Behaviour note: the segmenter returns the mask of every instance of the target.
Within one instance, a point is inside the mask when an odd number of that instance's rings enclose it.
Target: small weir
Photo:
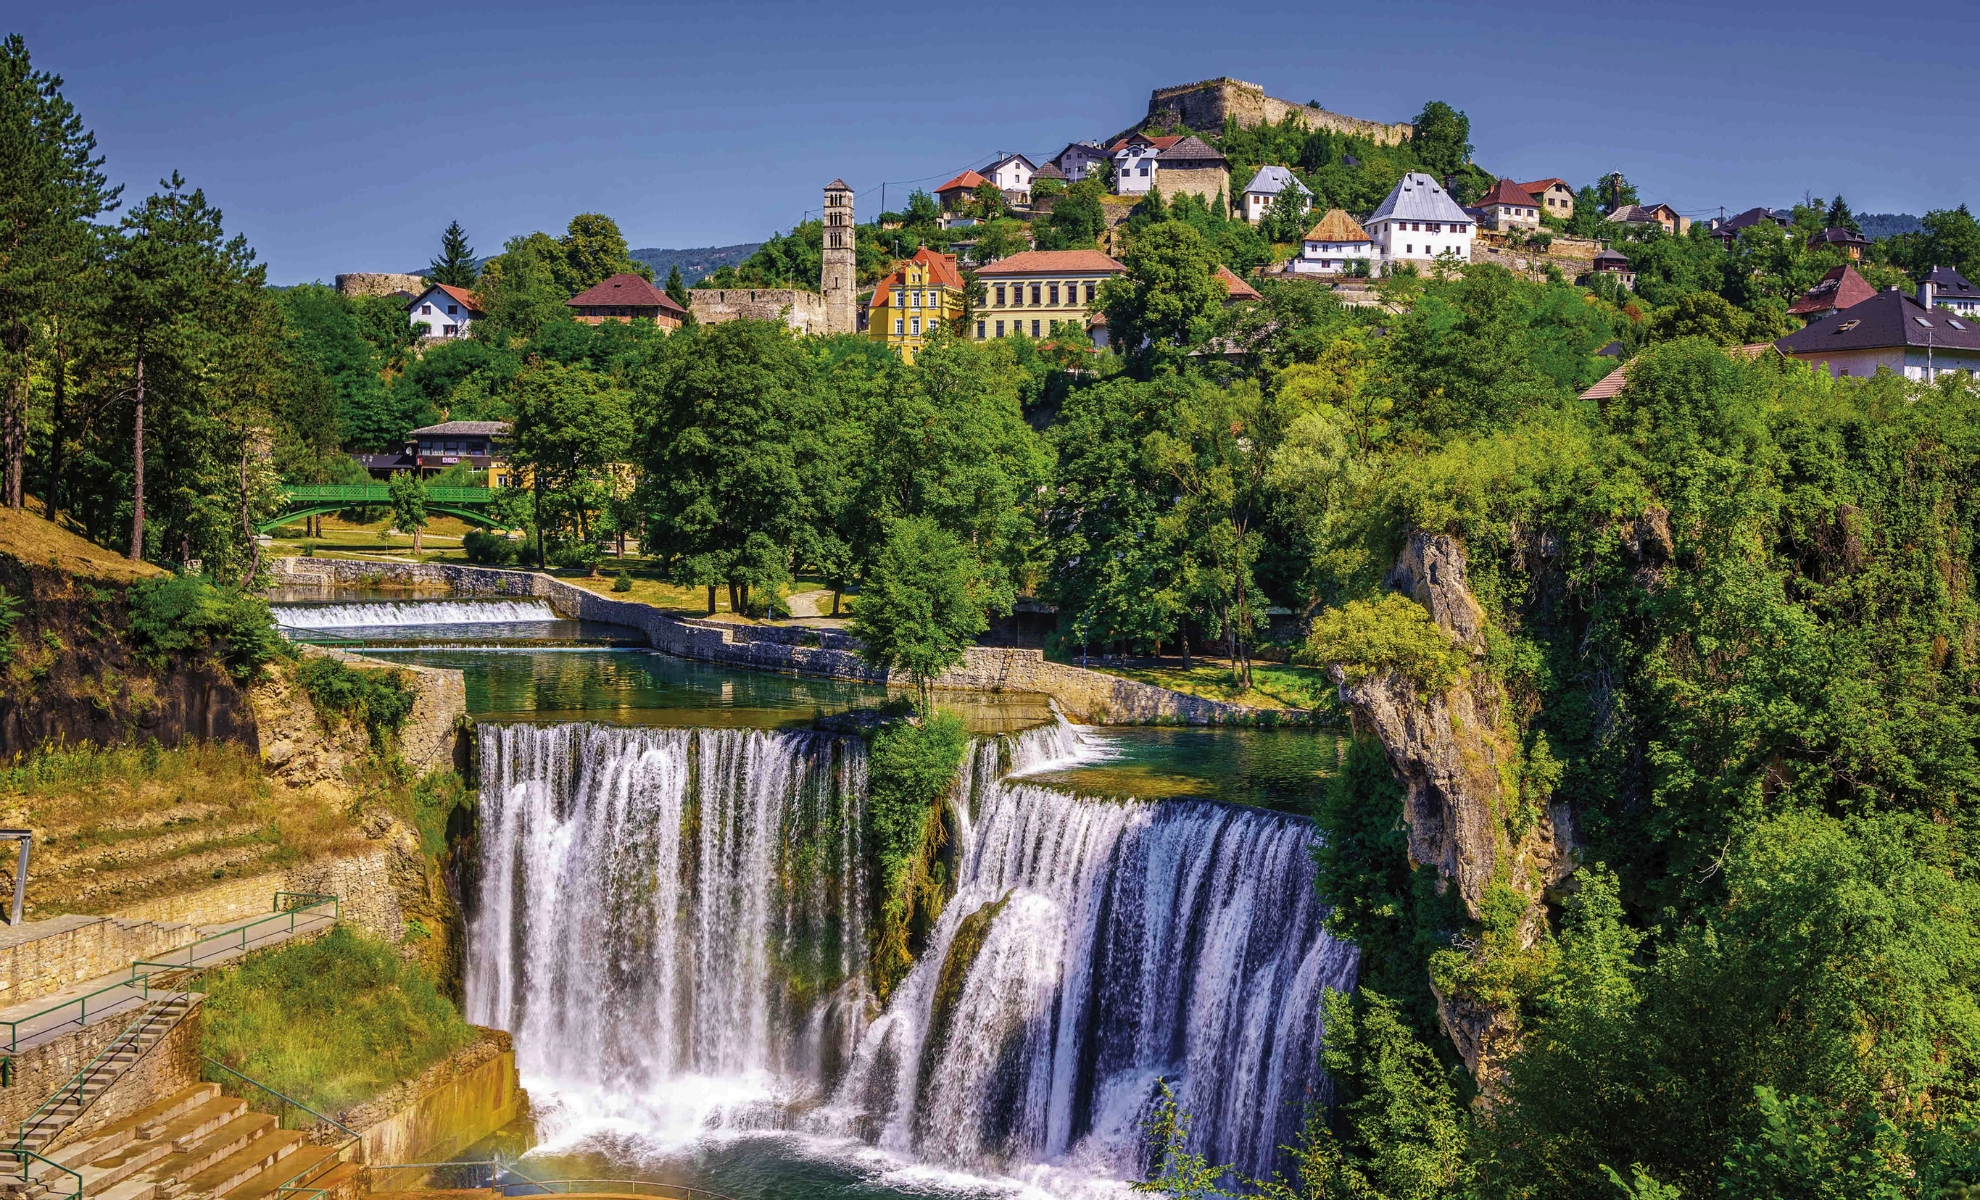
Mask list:
[[[518,622],[553,622],[561,619],[546,601],[539,599],[451,599],[275,604],[272,608],[277,624],[287,629],[304,630],[371,629],[413,626],[491,625]]]

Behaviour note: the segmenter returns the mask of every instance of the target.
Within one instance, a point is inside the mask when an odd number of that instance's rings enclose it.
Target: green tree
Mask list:
[[[849,630],[862,641],[860,655],[869,665],[906,675],[916,689],[922,716],[931,716],[933,679],[964,660],[966,648],[988,627],[987,610],[993,600],[978,563],[966,544],[927,517],[904,517],[893,522],[871,568],[867,571]]]
[[[626,240],[614,220],[602,214],[584,213],[571,218],[564,236],[558,243],[562,253],[560,268],[555,273],[558,285],[564,290],[567,298],[585,290],[615,274],[626,273],[637,274],[651,283],[652,267],[632,258]]]
[[[597,373],[557,363],[542,363],[526,368],[517,383],[514,422],[510,440],[510,459],[517,468],[530,472],[535,503],[539,569],[545,564],[545,529],[552,526],[578,546],[590,546],[594,512],[603,507],[611,492],[603,480],[610,464],[624,461],[633,435],[627,394]]]
[[[1440,180],[1457,175],[1470,161],[1473,148],[1470,142],[1470,124],[1466,114],[1441,101],[1430,101],[1414,119],[1410,145],[1421,168]]]
[[[479,274],[474,252],[469,243],[465,232],[457,221],[452,221],[443,233],[441,250],[438,256],[429,263],[428,278],[430,282],[464,288],[473,288]]]
[[[1084,248],[1095,245],[1106,226],[1105,210],[1100,196],[1104,194],[1103,186],[1096,179],[1084,179],[1070,185],[1054,205],[1044,228],[1049,237],[1041,240],[1041,248],[1063,249]],[[1043,240],[1050,240],[1053,245],[1043,246]]]
[[[491,346],[505,348],[514,342],[535,339],[547,328],[572,319],[565,302],[576,292],[567,288],[570,274],[562,244],[545,233],[537,232],[524,237],[512,238],[504,244],[503,253],[485,263],[476,288],[486,315],[471,326],[474,336]]]
[[[1158,1081],[1159,1098],[1148,1122],[1148,1132],[1154,1145],[1153,1163],[1154,1171],[1150,1178],[1133,1184],[1133,1190],[1170,1197],[1174,1200],[1213,1200],[1229,1195],[1218,1187],[1220,1180],[1230,1174],[1230,1167],[1211,1164],[1206,1157],[1188,1149],[1191,1117],[1181,1109],[1167,1079]]]
[[[1320,1196],[1342,1195],[1384,1200],[1428,1200],[1466,1193],[1474,1172],[1466,1156],[1467,1121],[1451,1071],[1414,1033],[1391,1000],[1372,990],[1362,989],[1353,995],[1329,991],[1325,1001],[1325,1036],[1322,1061],[1338,1093],[1334,1125],[1311,1166],[1324,1172],[1325,1183],[1313,1191]]]
[[[422,552],[422,531],[427,522],[426,509],[427,494],[425,485],[415,472],[395,472],[389,483],[389,493],[394,527],[401,533],[411,533],[414,542],[413,549],[415,554]]]
[[[1300,241],[1309,225],[1309,196],[1301,189],[1288,185],[1279,191],[1259,225],[1259,232],[1268,242],[1281,243]]]
[[[1860,234],[1861,230],[1849,206],[1841,194],[1837,194],[1831,202],[1825,215],[1823,223],[1825,228],[1844,228]]]
[[[1123,257],[1127,275],[1104,283],[1098,299],[1107,316],[1109,333],[1128,354],[1138,353],[1144,342],[1154,347],[1185,346],[1200,338],[1221,306],[1225,291],[1214,275],[1212,258],[1198,230],[1179,221],[1162,221],[1134,235]]]
[[[32,343],[60,304],[63,292],[75,284],[96,244],[89,222],[114,205],[121,189],[110,186],[101,170],[103,159],[95,153],[95,139],[62,92],[63,80],[50,72],[34,70],[25,41],[16,33],[0,43],[0,205],[0,339],[9,357],[4,399],[0,401],[0,468],[4,468],[5,504],[16,511],[23,506],[26,483]]]
[[[665,288],[666,294],[684,309],[689,309],[691,297],[680,272],[678,263],[670,266]]]
[[[917,188],[911,192],[906,205],[901,214],[903,223],[907,227],[919,229],[932,229],[937,226],[941,215],[939,206],[933,198],[924,190]]]

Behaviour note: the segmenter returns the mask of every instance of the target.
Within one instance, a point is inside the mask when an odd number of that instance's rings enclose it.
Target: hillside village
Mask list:
[[[1154,90],[1143,121],[1109,138],[1070,142],[1047,154],[1003,153],[860,223],[843,180],[826,188],[824,217],[775,236],[740,265],[718,267],[685,287],[677,269],[664,289],[638,261],[565,301],[579,321],[650,320],[661,329],[747,317],[781,320],[800,333],[863,333],[909,358],[940,330],[976,340],[1024,336],[1109,347],[1100,288],[1127,273],[1122,257],[1137,228],[1174,216],[1198,226],[1213,246],[1227,306],[1256,301],[1266,280],[1316,279],[1349,304],[1384,305],[1377,282],[1492,263],[1538,281],[1564,281],[1619,302],[1635,327],[1691,321],[1670,313],[1701,268],[1727,273],[1748,262],[1755,300],[1713,315],[1748,344],[1772,340],[1782,354],[1830,363],[1836,373],[1873,373],[1879,365],[1919,379],[1980,362],[1980,338],[1961,318],[1974,314],[1972,220],[1963,209],[1942,215],[1943,230],[1870,240],[1842,198],[1784,209],[1733,206],[1696,219],[1665,202],[1644,202],[1620,171],[1578,187],[1561,177],[1523,180],[1495,176],[1472,161],[1468,120],[1445,104],[1429,103],[1414,123],[1379,123],[1267,96],[1257,85],[1224,78]],[[344,293],[398,296],[425,339],[463,338],[483,311],[471,288],[408,275],[340,275]],[[854,294],[831,319],[832,285],[822,280],[833,254],[848,259]],[[1904,315],[1912,308],[1948,310],[1925,344]],[[1873,298],[1848,330],[1799,331]]]

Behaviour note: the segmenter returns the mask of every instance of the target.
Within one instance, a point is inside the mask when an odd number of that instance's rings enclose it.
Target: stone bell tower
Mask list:
[[[823,229],[823,261],[820,286],[825,312],[825,332],[829,334],[854,333],[857,329],[853,191],[842,179],[836,179],[824,188]]]

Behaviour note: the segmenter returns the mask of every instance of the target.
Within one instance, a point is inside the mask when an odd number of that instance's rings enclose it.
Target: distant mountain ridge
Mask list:
[[[1880,213],[1876,214],[1856,214],[1856,219],[1864,236],[1876,240],[1899,234],[1918,232],[1923,229],[1922,221],[1919,217],[1909,214]]]
[[[646,248],[629,251],[631,257],[650,266],[653,270],[656,282],[664,282],[671,268],[678,265],[684,282],[689,286],[725,266],[738,266],[758,250],[763,243],[745,243],[727,246],[679,249]]]

